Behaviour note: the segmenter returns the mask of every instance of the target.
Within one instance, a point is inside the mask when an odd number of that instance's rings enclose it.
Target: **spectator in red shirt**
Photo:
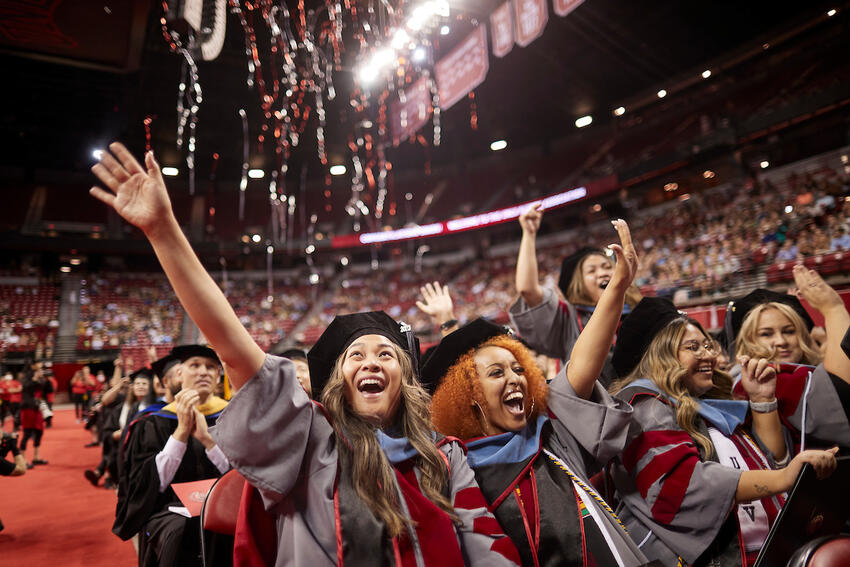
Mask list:
[[[82,370],[77,370],[70,381],[71,395],[75,408],[75,414],[77,423],[80,423],[84,415],[86,400],[86,380]]]

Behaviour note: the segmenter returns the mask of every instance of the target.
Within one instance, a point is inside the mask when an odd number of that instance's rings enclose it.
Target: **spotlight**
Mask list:
[[[827,12],[827,16],[830,17],[834,16],[837,12],[837,10],[835,9],[831,9]]]
[[[587,126],[592,123],[592,116],[588,115],[576,119],[575,123],[576,127],[581,128]]]
[[[329,170],[331,175],[336,176],[344,175],[346,172],[346,166],[344,165],[332,165]]]
[[[667,95],[667,91],[663,89],[662,89],[657,92],[658,99],[659,98],[663,98]]]
[[[261,169],[250,169],[248,172],[248,177],[252,179],[262,179],[264,176],[264,171]]]
[[[177,168],[173,167],[163,167],[162,169],[162,173],[164,176],[168,176],[173,177],[178,175],[179,174],[179,170]]]
[[[704,179],[711,179],[715,177],[715,172],[714,172],[710,170],[707,170],[703,172],[703,175]]]
[[[310,284],[315,285],[319,283],[319,274],[315,273],[312,273],[309,277]]]
[[[426,57],[426,50],[422,47],[417,47],[413,52],[411,56],[412,61],[419,63],[424,61]]]
[[[793,212],[793,206],[791,205],[786,205],[784,209],[784,212],[787,214],[791,214],[789,213]]]
[[[316,249],[315,245],[311,244],[306,247],[305,252],[308,254],[312,254]]]
[[[490,149],[493,151],[499,151],[505,149],[507,146],[507,142],[504,140],[499,140],[492,142],[490,145]]]
[[[760,167],[763,169],[765,169],[769,167],[769,161],[765,160],[764,160],[760,162]]]
[[[99,148],[94,150],[93,149],[92,155],[94,159],[100,161],[104,152],[104,150]]]
[[[615,116],[622,116],[625,112],[626,111],[625,107],[621,106],[612,111]]]
[[[349,264],[349,260],[347,257],[343,256],[340,260],[340,262],[342,266],[346,266]]]
[[[440,29],[440,35],[442,35],[444,36],[449,34],[450,32],[451,31],[449,26],[447,25],[443,25]]]
[[[702,76],[703,79],[708,79],[712,74],[711,70],[706,69],[708,70],[703,71],[701,76]]]
[[[255,243],[259,243],[261,240],[261,236],[258,234],[254,234],[252,237],[252,241]]]

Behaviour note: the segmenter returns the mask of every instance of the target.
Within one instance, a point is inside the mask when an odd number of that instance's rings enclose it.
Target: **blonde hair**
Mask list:
[[[355,413],[345,398],[345,384],[342,369],[344,358],[344,352],[337,359],[329,380],[322,394],[322,402],[329,414],[337,437],[337,447],[341,458],[351,462],[352,482],[356,492],[376,517],[385,524],[389,535],[396,538],[412,521],[400,511],[394,470],[385,455],[375,435],[375,427]],[[455,523],[460,522],[451,503],[442,493],[448,479],[445,462],[434,442],[429,408],[430,397],[415,378],[410,355],[393,343],[392,348],[401,366],[401,400],[393,421],[419,454],[417,458],[421,473],[421,488],[425,496],[450,516]]]
[[[789,320],[795,331],[799,345],[803,353],[801,363],[812,365],[821,364],[823,357],[818,347],[801,316],[790,306],[780,302],[768,302],[756,306],[745,317],[735,341],[735,353],[753,358],[766,358],[772,361],[776,356],[774,349],[760,344],[758,338],[758,328],[761,314],[770,309],[776,309]]]
[[[548,389],[542,372],[535,362],[532,354],[522,343],[505,335],[501,335],[490,339],[461,356],[449,369],[433,396],[431,407],[432,417],[435,426],[441,433],[458,437],[465,440],[487,434],[486,427],[487,416],[485,412],[486,403],[474,359],[475,354],[478,350],[487,346],[498,347],[510,351],[525,371],[525,376],[528,386],[527,390],[534,403],[526,416],[528,422],[546,412],[546,401],[548,397]]]
[[[584,256],[577,264],[572,275],[564,298],[570,303],[574,305],[580,305],[595,306],[596,302],[591,298],[588,290],[585,285],[582,271],[584,264],[589,257],[593,255],[600,256],[611,262],[611,259],[600,251],[598,252],[591,252]],[[631,283],[626,292],[625,299],[625,303],[634,308],[640,301],[642,297],[637,287]]]
[[[624,378],[613,383],[610,388],[614,395],[639,378],[648,378],[666,395],[675,401],[675,411],[677,424],[690,435],[703,451],[707,459],[713,452],[713,446],[709,438],[699,432],[695,424],[699,401],[688,391],[683,379],[689,371],[680,363],[678,356],[680,346],[689,324],[696,326],[707,340],[711,340],[710,336],[696,320],[682,316],[673,320],[657,333],[635,369]],[[700,398],[733,400],[732,392],[733,379],[726,373],[715,369],[712,378],[714,386]]]

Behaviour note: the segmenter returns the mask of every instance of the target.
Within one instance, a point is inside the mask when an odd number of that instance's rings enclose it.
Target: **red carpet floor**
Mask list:
[[[131,543],[122,541],[111,533],[116,500],[115,491],[92,487],[84,478],[83,470],[96,467],[100,459],[100,448],[83,448],[92,436],[75,422],[73,410],[56,410],[53,428],[45,430],[40,456],[50,463],[45,466],[37,466],[22,477],[0,477],[0,516],[6,528],[0,534],[0,564],[4,567],[81,567],[132,566],[136,564],[136,556]],[[29,460],[32,456],[31,445],[26,453]]]

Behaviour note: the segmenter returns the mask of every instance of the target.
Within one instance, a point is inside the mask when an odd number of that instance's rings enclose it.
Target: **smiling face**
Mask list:
[[[376,334],[359,336],[344,352],[341,368],[344,382],[344,397],[354,412],[363,419],[379,426],[390,423],[394,420],[401,398],[402,367],[399,360],[398,349],[388,338]]]
[[[474,353],[475,366],[486,406],[482,408],[486,413],[488,429],[487,434],[491,435],[513,431],[519,431],[527,425],[526,402],[528,387],[524,369],[509,350],[495,346],[483,346]]]
[[[208,357],[194,356],[189,358],[182,363],[181,373],[182,377],[182,389],[193,389],[197,391],[203,403],[209,395],[213,393],[220,373],[221,368],[217,361]]]
[[[774,350],[776,361],[787,363],[800,363],[803,357],[803,353],[798,334],[791,320],[777,309],[769,308],[762,311],[759,316],[756,331],[756,340],[761,346]]]
[[[148,395],[150,388],[151,383],[149,379],[145,377],[138,377],[133,380],[132,387],[133,395],[136,400],[142,400]]]
[[[711,390],[714,385],[713,380],[713,374],[716,363],[716,356],[713,350],[715,345],[712,340],[704,335],[699,328],[692,324],[688,324],[678,348],[678,359],[681,365],[686,369],[687,373],[683,379],[684,385],[691,395],[698,397]]]
[[[614,270],[614,266],[608,258],[596,253],[587,255],[581,264],[581,272],[582,282],[587,294],[588,298],[592,300],[594,305],[597,303],[602,293],[612,277]]]

